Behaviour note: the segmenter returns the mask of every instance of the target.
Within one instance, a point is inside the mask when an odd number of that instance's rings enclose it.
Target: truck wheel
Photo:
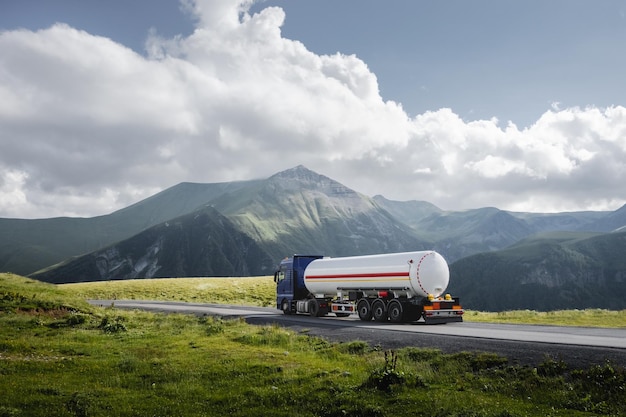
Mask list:
[[[366,299],[362,299],[358,301],[357,305],[357,309],[360,320],[365,321],[370,321],[372,318],[372,312],[369,301]]]
[[[383,322],[387,321],[388,316],[387,315],[387,309],[384,301],[380,298],[375,300],[372,304],[372,314],[375,321],[379,322]]]
[[[389,320],[393,323],[401,323],[403,320],[403,309],[401,303],[397,300],[391,300],[388,305],[388,314]]]
[[[409,323],[417,321],[421,316],[421,310],[418,306],[411,304],[407,303],[407,304],[403,306],[403,322],[405,322]]]
[[[289,300],[285,300],[287,299],[283,300],[281,305],[281,309],[285,315],[289,315],[292,314],[291,308]]]
[[[312,298],[309,302],[309,314],[314,317],[319,317],[320,308],[318,303],[317,300],[313,299]]]

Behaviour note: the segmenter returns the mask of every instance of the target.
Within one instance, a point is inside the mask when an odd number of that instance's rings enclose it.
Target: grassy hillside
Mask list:
[[[626,411],[623,393],[626,388],[626,369],[609,363],[582,370],[568,370],[562,362],[549,358],[535,367],[512,366],[503,358],[487,353],[463,353],[446,355],[436,350],[410,348],[383,352],[358,341],[336,344],[274,326],[254,327],[239,320],[227,321],[208,317],[121,311],[114,309],[91,308],[78,299],[70,286],[55,287],[13,275],[1,274],[0,282],[0,416],[136,416],[140,415],[181,416],[389,416],[490,417],[623,415]]]
[[[259,306],[273,306],[275,302],[275,284],[271,276],[265,277],[235,278],[185,278],[126,280],[68,284],[59,286],[84,299],[105,299],[109,300],[122,299],[177,301],[201,303],[214,303]]]
[[[12,313],[18,310],[31,311],[51,315],[58,315],[88,313],[92,312],[92,308],[81,295],[65,290],[60,287],[8,273],[0,273],[0,313]]]

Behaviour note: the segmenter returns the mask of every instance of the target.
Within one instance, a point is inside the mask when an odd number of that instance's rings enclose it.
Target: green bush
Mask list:
[[[364,384],[364,387],[376,388],[377,389],[388,393],[392,392],[393,386],[402,386],[406,384],[407,379],[404,373],[396,369],[398,357],[397,352],[393,351],[384,351],[384,358],[385,362],[383,367],[374,370],[370,374],[367,380]]]
[[[205,316],[200,319],[200,323],[205,327],[206,331],[205,331],[207,336],[210,336],[223,333],[225,328],[224,320],[222,318],[213,316]]]
[[[99,326],[98,327],[105,333],[111,334],[124,332],[128,331],[124,323],[123,323],[125,319],[121,316],[118,316],[113,319],[107,316],[103,317]]]
[[[91,401],[88,395],[78,392],[74,392],[71,397],[66,403],[66,408],[73,416],[80,417],[86,417],[89,415],[88,411],[91,405]]]
[[[546,357],[542,363],[537,366],[537,371],[538,375],[546,377],[553,377],[557,376],[562,375],[567,371],[567,365],[564,361],[560,360],[555,360],[551,358]]]
[[[577,409],[601,413],[617,413],[621,406],[622,410],[626,401],[626,368],[615,365],[608,361],[603,365],[597,365],[593,366],[587,370],[574,370],[571,375],[576,386],[575,391],[581,393],[575,405]]]
[[[47,325],[51,328],[73,327],[81,325],[87,322],[90,316],[85,314],[77,313],[69,313],[64,319],[55,321]]]

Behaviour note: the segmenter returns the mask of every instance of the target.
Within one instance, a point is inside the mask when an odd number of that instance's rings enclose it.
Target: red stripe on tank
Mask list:
[[[409,276],[409,272],[389,272],[387,273],[375,273],[353,274],[349,274],[327,275],[307,275],[304,277],[308,280],[309,279],[333,279],[356,278],[367,278],[390,277],[405,277]]]

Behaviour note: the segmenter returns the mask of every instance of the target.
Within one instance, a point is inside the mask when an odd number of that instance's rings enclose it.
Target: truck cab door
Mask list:
[[[294,296],[293,285],[293,274],[291,264],[281,264],[280,268],[276,272],[274,276],[274,280],[277,286],[276,293],[276,298],[277,308],[281,309],[281,305],[284,300],[292,301]]]

